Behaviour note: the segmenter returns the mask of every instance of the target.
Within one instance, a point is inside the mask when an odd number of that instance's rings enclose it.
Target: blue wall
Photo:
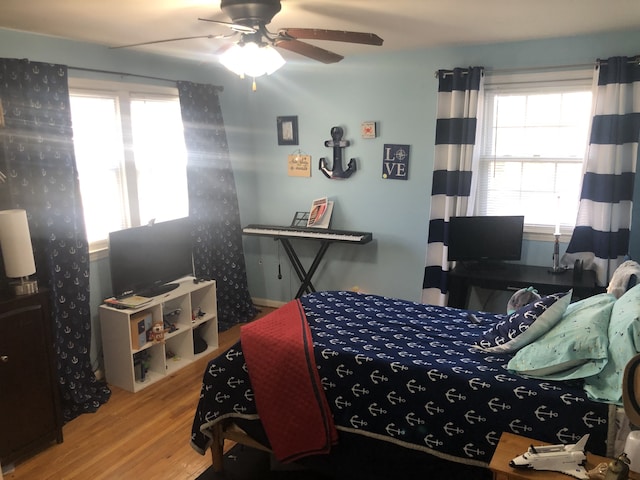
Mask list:
[[[332,246],[315,285],[321,289],[358,287],[365,291],[415,300],[420,298],[429,215],[437,84],[434,73],[437,69],[480,64],[489,69],[527,68],[540,66],[592,64],[596,58],[638,53],[640,31],[621,34],[467,47],[444,48],[347,59],[335,65],[288,64],[271,78],[258,81],[258,92],[250,94],[254,165],[249,172],[237,172],[243,222],[287,224],[295,210],[304,210],[313,198],[324,195],[335,198],[334,226],[341,228],[373,231],[376,242],[362,247]],[[296,287],[286,259],[281,260],[287,272],[284,280],[277,281],[278,244],[270,240],[245,239],[251,291],[255,297],[284,300],[290,298]],[[305,179],[288,177],[285,170],[286,158],[296,148],[280,146],[275,143],[275,118],[279,115],[298,115],[300,128],[300,150],[313,156],[313,177]],[[318,158],[332,154],[324,145],[333,124],[343,126],[352,145],[345,152],[345,156],[359,158],[359,171],[346,181],[328,180],[317,169]],[[382,150],[385,143],[410,144],[409,180],[382,180]],[[551,265],[552,243],[526,241],[523,250],[523,263]],[[359,131],[361,121],[377,120],[380,134],[375,140],[362,140]]]
[[[243,224],[254,223],[288,224],[296,210],[307,210],[313,198],[327,195],[336,201],[332,227],[373,232],[375,241],[363,247],[332,245],[314,283],[317,289],[350,289],[357,286],[360,290],[416,301],[420,299],[429,215],[437,84],[434,73],[437,69],[481,64],[490,70],[561,65],[593,64],[596,58],[640,54],[640,31],[502,44],[455,47],[346,58],[338,64],[330,65],[293,60],[272,76],[258,79],[258,90],[252,93],[249,80],[240,80],[213,62],[191,62],[157,56],[0,29],[0,56],[66,64],[71,66],[119,71],[223,85],[222,106],[234,169]],[[267,239],[244,237],[250,291],[254,298],[277,302],[290,300],[299,285],[279,243]],[[358,170],[349,180],[328,180],[317,168],[319,157],[333,158],[331,150],[323,145],[330,137],[330,128],[342,125],[351,144],[344,153],[346,158],[357,158]],[[384,143],[409,144],[411,149],[408,181],[382,179],[382,156]],[[298,115],[300,146],[277,146],[276,116]],[[287,155],[299,150],[312,156],[313,169],[311,178],[288,177],[286,165]],[[107,261],[99,260],[92,265],[92,302],[96,305],[109,293]],[[523,263],[542,265],[551,264],[552,243],[526,241],[523,250]],[[377,121],[379,137],[366,141],[359,136],[362,121]],[[309,264],[316,246],[300,243],[303,263]],[[280,262],[283,280],[276,279]],[[72,70],[71,75],[89,75]]]

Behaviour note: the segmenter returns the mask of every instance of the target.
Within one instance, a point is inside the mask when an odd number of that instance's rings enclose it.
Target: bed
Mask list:
[[[615,401],[593,400],[585,389],[584,375],[572,373],[565,379],[552,378],[559,373],[545,371],[536,378],[515,372],[510,365],[514,363],[514,341],[536,345],[566,314],[571,292],[542,306],[537,319],[521,332],[510,331],[507,340],[499,338],[497,326],[510,328],[510,316],[429,305],[375,295],[342,291],[311,293],[286,305],[310,332],[312,357],[310,363],[317,372],[338,439],[338,445],[361,440],[390,448],[384,451],[409,451],[428,461],[431,455],[459,463],[481,467],[487,467],[502,432],[510,432],[552,443],[573,443],[586,434],[590,435],[587,450],[600,455],[613,455],[620,409]],[[221,468],[223,438],[228,438],[262,448],[273,449],[272,440],[263,427],[267,412],[258,411],[251,376],[243,350],[243,336],[241,340],[209,363],[203,377],[201,395],[194,417],[191,439],[191,446],[202,455],[211,450],[214,468]],[[589,374],[602,366],[602,359],[590,357],[580,364],[570,363],[568,370],[572,372],[586,368]],[[610,315],[614,301],[602,294],[603,301],[588,303],[599,305],[599,315]],[[261,363],[267,365],[275,350],[268,341],[261,351]],[[283,317],[282,308],[253,323],[268,325],[276,316]],[[288,382],[289,367],[273,373]],[[533,325],[545,323],[543,331],[535,331]],[[332,445],[320,454],[330,457]],[[287,398],[272,400],[281,407]],[[577,315],[582,310],[574,306],[573,313]],[[301,436],[310,435],[303,426]],[[521,344],[515,351],[526,350]]]

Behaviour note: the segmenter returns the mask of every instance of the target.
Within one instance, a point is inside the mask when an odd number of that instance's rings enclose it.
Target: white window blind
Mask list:
[[[582,166],[587,145],[591,110],[591,70],[568,74],[554,73],[491,78],[487,77],[481,134],[480,157],[476,210],[478,215],[525,215],[525,231],[550,231],[559,223],[563,231],[570,231],[575,224],[582,178]]]

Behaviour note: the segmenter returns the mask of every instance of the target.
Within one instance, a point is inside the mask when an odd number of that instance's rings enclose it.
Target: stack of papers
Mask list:
[[[117,298],[113,297],[105,300],[104,303],[109,306],[117,308],[137,308],[149,303],[153,299],[137,295],[132,295],[130,296],[121,298]]]

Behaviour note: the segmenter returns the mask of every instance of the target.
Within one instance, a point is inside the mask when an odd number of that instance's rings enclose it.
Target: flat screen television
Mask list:
[[[188,217],[117,231],[109,233],[109,252],[112,288],[113,295],[117,297],[133,294],[151,297],[170,291],[179,285],[175,283],[170,283],[180,278],[193,274],[191,223]]]
[[[448,260],[453,261],[490,263],[495,262],[520,260],[522,248],[524,216],[467,216],[463,217],[451,217],[448,224]]]

